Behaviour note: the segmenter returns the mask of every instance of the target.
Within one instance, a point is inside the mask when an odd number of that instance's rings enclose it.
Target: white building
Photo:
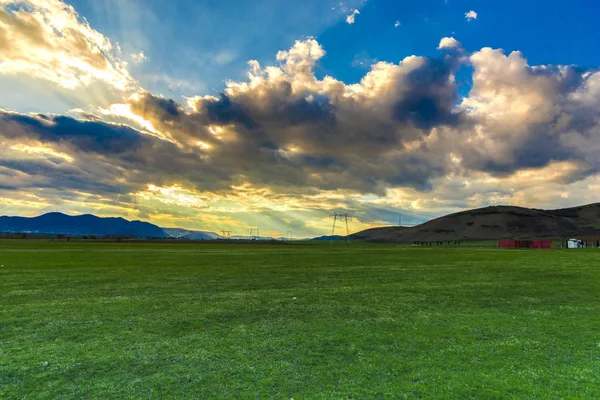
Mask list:
[[[568,248],[583,248],[584,246],[584,244],[582,240],[576,239],[569,239],[568,242]]]

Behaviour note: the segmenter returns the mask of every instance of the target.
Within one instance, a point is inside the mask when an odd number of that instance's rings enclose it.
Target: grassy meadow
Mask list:
[[[524,399],[600,399],[600,250],[504,250],[485,248],[425,248],[357,243],[348,249],[340,243],[260,245],[90,243],[26,240],[0,240],[0,399],[171,399],[406,399],[421,398]]]

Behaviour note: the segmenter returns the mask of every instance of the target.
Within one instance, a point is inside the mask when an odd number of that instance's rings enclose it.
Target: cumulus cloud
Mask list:
[[[589,156],[597,151],[592,138],[597,138],[600,132],[596,117],[599,113],[581,100],[597,90],[593,83],[599,72],[587,72],[575,66],[529,66],[520,51],[507,55],[501,50],[486,48],[472,54],[470,60],[474,68],[473,83],[470,95],[462,101],[461,108],[470,114],[474,132],[479,133],[471,138],[472,151],[464,153],[464,162],[467,167],[499,173],[511,173],[524,167],[542,167],[553,161],[576,160],[580,165],[579,172],[585,175],[595,172],[599,165]]]
[[[473,20],[476,20],[478,16],[477,12],[476,12],[472,10],[465,13],[465,17],[469,22]]]
[[[511,174],[523,168],[539,168],[554,162],[577,160],[581,179],[598,168],[593,142],[598,88],[596,76],[573,67],[530,67],[520,53],[505,55],[501,50],[483,49],[472,54],[468,60],[474,69],[472,92],[459,102],[454,76],[464,59],[450,52],[440,59],[411,56],[397,64],[382,62],[375,63],[359,83],[348,85],[331,77],[317,78],[313,70],[326,51],[313,39],[306,39],[277,54],[278,66],[262,66],[252,60],[246,82],[228,82],[224,91],[216,96],[199,96],[188,100],[188,108],[172,100],[146,93],[129,101],[101,110],[103,115],[123,118],[140,130],[93,121],[80,122],[62,117],[4,115],[4,122],[48,143],[68,142],[78,150],[114,158],[113,164],[136,162],[135,168],[144,176],[146,167],[173,180],[168,171],[174,172],[200,190],[210,187],[223,187],[241,181],[257,185],[284,185],[306,189],[330,190],[341,189],[384,195],[392,187],[411,187],[417,190],[432,190],[432,180],[451,174],[467,174],[478,171],[499,175]],[[145,160],[161,159],[160,152],[177,160],[162,170]],[[443,38],[439,48],[455,48],[459,43],[451,38]],[[202,179],[198,178],[198,166],[202,167]],[[14,129],[4,129],[14,138]]]
[[[225,91],[217,97],[208,96],[189,99],[194,112],[186,112],[176,103],[148,94],[139,101],[132,104],[132,111],[150,122],[160,131],[168,132],[174,141],[185,143],[200,141],[210,146],[211,159],[228,159],[233,168],[237,164],[245,179],[256,183],[283,182],[289,185],[326,189],[349,188],[363,192],[385,193],[386,186],[399,184],[427,188],[429,177],[445,172],[444,157],[431,155],[422,140],[431,134],[431,129],[459,123],[462,114],[453,111],[457,97],[451,77],[457,65],[452,58],[432,59],[409,57],[398,64],[377,62],[359,84],[347,85],[328,76],[319,81],[312,70],[325,52],[314,39],[297,42],[292,48],[277,55],[281,65],[262,67],[256,62],[251,62],[247,82],[228,82]]]
[[[356,15],[358,15],[361,13],[356,9],[354,9],[350,14],[346,16],[346,23],[350,24],[354,24]]]
[[[438,46],[438,50],[443,49],[449,49],[462,47],[459,41],[452,37],[445,37],[443,38],[442,38]]]
[[[61,87],[71,89],[88,86],[95,81],[100,81],[118,90],[128,90],[136,85],[128,72],[125,65],[119,58],[119,50],[104,36],[90,27],[88,23],[80,17],[72,7],[58,0],[37,1],[29,0],[19,0],[11,1],[3,0],[0,4],[0,74],[25,75],[50,81]]]

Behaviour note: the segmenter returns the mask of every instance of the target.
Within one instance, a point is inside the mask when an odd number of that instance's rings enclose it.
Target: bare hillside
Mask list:
[[[408,228],[398,227],[387,227],[375,228],[356,233],[353,237],[376,242],[405,243],[436,241],[512,239],[551,238],[563,238],[569,236],[600,235],[600,203],[583,206],[556,210],[543,210],[509,206],[494,206],[455,213],[432,220],[417,226]]]

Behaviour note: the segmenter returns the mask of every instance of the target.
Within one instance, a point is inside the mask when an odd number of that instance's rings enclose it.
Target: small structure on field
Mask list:
[[[568,242],[568,248],[584,248],[584,244],[582,240],[576,239],[569,239]]]
[[[550,249],[552,246],[552,240],[498,240],[498,248],[524,248],[545,249]]]

